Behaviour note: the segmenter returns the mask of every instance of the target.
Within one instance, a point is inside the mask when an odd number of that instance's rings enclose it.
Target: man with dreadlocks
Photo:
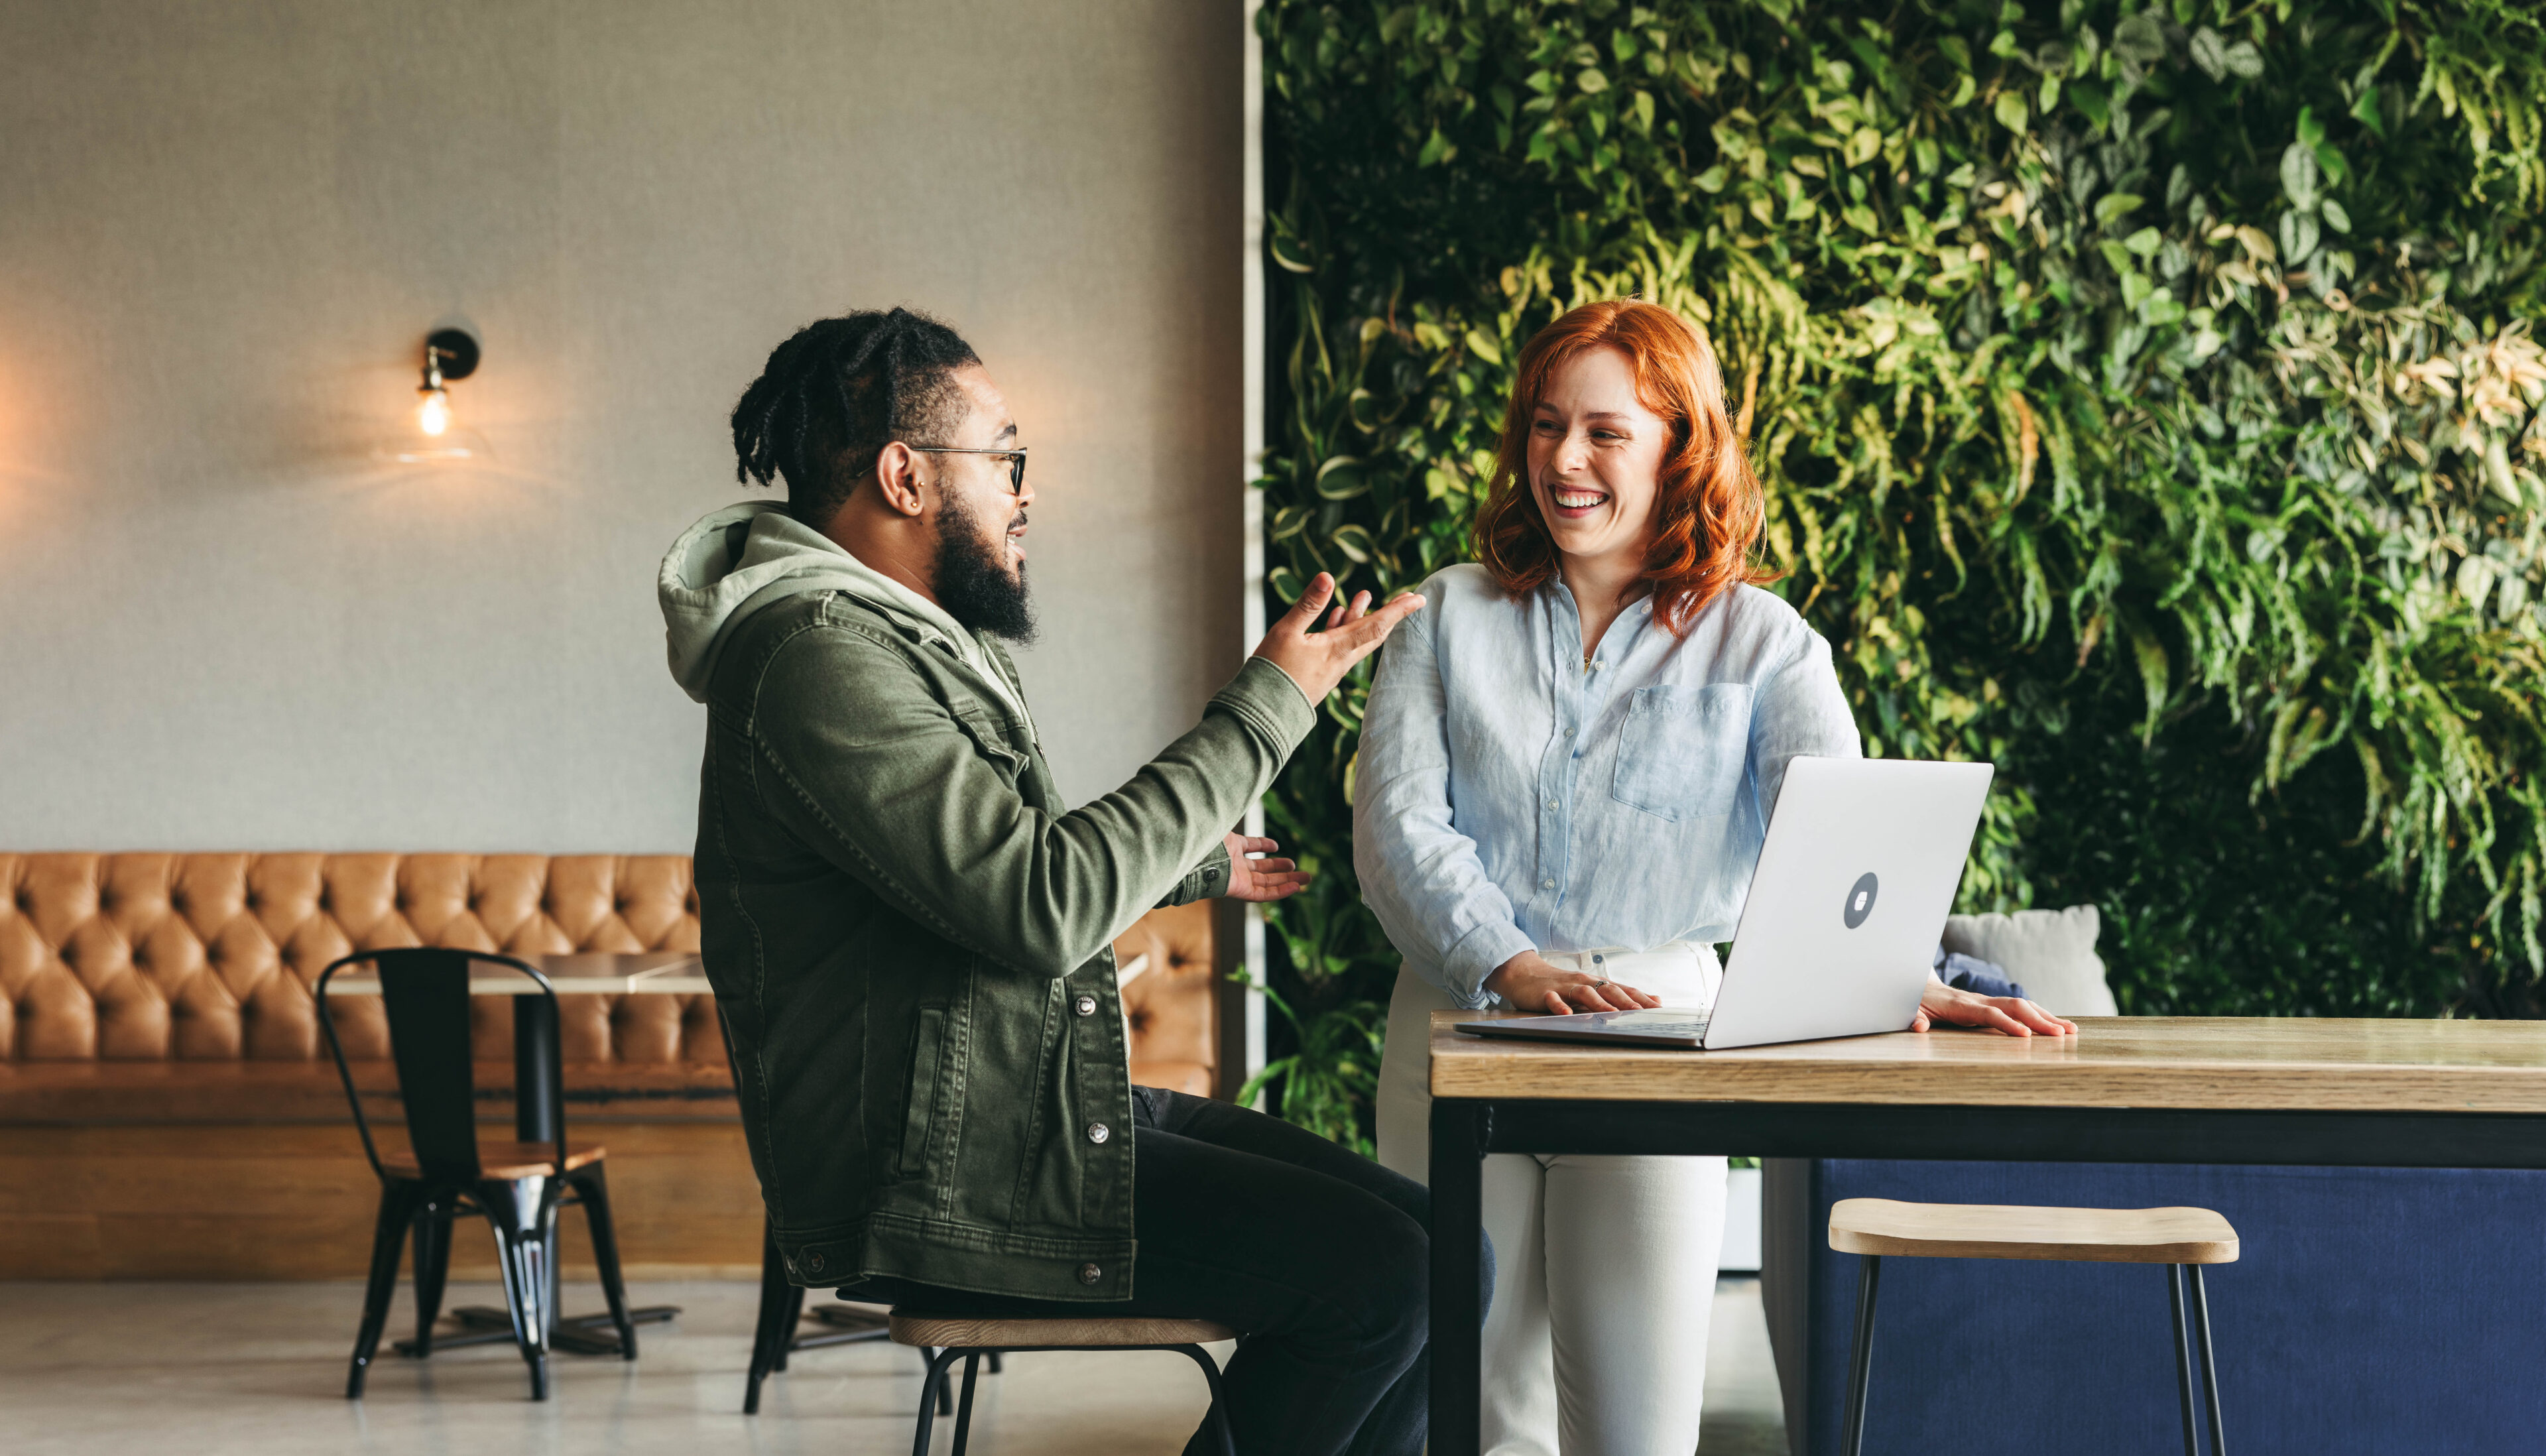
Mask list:
[[[1269,841],[1225,832],[1268,786],[1344,673],[1421,602],[1411,594],[1372,612],[1365,593],[1326,612],[1335,586],[1321,574],[1190,729],[1118,790],[1074,812],[1061,802],[1003,640],[1032,635],[1023,542],[1034,493],[1009,408],[971,348],[943,322],[899,308],[817,321],[777,348],[732,414],[739,478],[786,486],[787,503],[749,502],[707,515],[664,557],[658,584],[675,679],[709,709],[696,863],[705,961],[731,1045],[745,1129],[778,1245],[796,1282],[960,1316],[1151,1315],[1216,1320],[1246,1334],[1227,1373],[1227,1410],[1246,1453],[1416,1453],[1424,1442],[1428,1201],[1424,1188],[1305,1131],[1230,1104],[1131,1084],[1110,941],[1149,906],[1214,896],[1279,900],[1307,880]]]

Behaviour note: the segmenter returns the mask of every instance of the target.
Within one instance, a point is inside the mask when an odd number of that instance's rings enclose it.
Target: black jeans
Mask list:
[[[879,1277],[842,1292],[848,1297],[957,1315],[1077,1318],[1112,1315],[1208,1319],[1243,1332],[1224,1375],[1231,1424],[1244,1456],[1417,1456],[1424,1446],[1428,1412],[1428,1192],[1423,1186],[1303,1129],[1231,1104],[1135,1086],[1135,1299],[1098,1305],[1000,1298]],[[1218,1449],[1205,1428],[1185,1448],[1193,1456]]]

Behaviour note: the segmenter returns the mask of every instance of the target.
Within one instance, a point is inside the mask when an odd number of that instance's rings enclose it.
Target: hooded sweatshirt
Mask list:
[[[776,501],[745,501],[712,512],[684,531],[661,559],[656,593],[666,625],[669,667],[675,680],[694,700],[705,703],[720,651],[740,623],[763,608],[802,594],[836,591],[853,595],[945,647],[982,678],[1033,731],[1020,686],[1007,678],[976,635],[927,598],[865,564],[835,542],[796,520]]]

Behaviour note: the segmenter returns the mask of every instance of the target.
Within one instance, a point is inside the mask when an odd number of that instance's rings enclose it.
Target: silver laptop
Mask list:
[[[1459,1023],[1458,1030],[1472,1035],[1718,1050],[1907,1029],[1917,1007],[1994,774],[1994,764],[1803,757],[1792,760],[1754,873],[1716,1003],[1710,1013],[1666,1008]]]

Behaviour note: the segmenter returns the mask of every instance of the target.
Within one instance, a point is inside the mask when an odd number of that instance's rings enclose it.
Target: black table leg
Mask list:
[[[1467,1456],[1480,1450],[1482,1290],[1479,1283],[1485,1237],[1482,1224],[1482,1164],[1491,1125],[1490,1104],[1435,1098],[1431,1109],[1429,1186],[1432,1222],[1430,1287],[1431,1383],[1428,1449],[1436,1456]]]
[[[524,1142],[549,1142],[557,1138],[561,1119],[561,1069],[556,1060],[561,1038],[553,1001],[547,995],[517,995],[513,999],[514,1060],[517,1138]]]
[[[546,995],[513,995],[514,1064],[517,1139],[531,1143],[551,1142],[557,1138],[562,1116],[561,1070],[554,1059],[560,1036],[552,1000]],[[607,1312],[567,1318],[553,1314],[561,1308],[556,1296],[559,1264],[555,1254],[555,1231],[550,1230],[551,1348],[560,1353],[618,1356],[621,1347],[614,1322]],[[451,1346],[511,1338],[507,1312],[489,1306],[457,1307],[450,1313],[468,1333],[435,1340],[438,1346]],[[629,1313],[633,1324],[667,1323],[681,1313],[677,1306],[633,1308]]]

